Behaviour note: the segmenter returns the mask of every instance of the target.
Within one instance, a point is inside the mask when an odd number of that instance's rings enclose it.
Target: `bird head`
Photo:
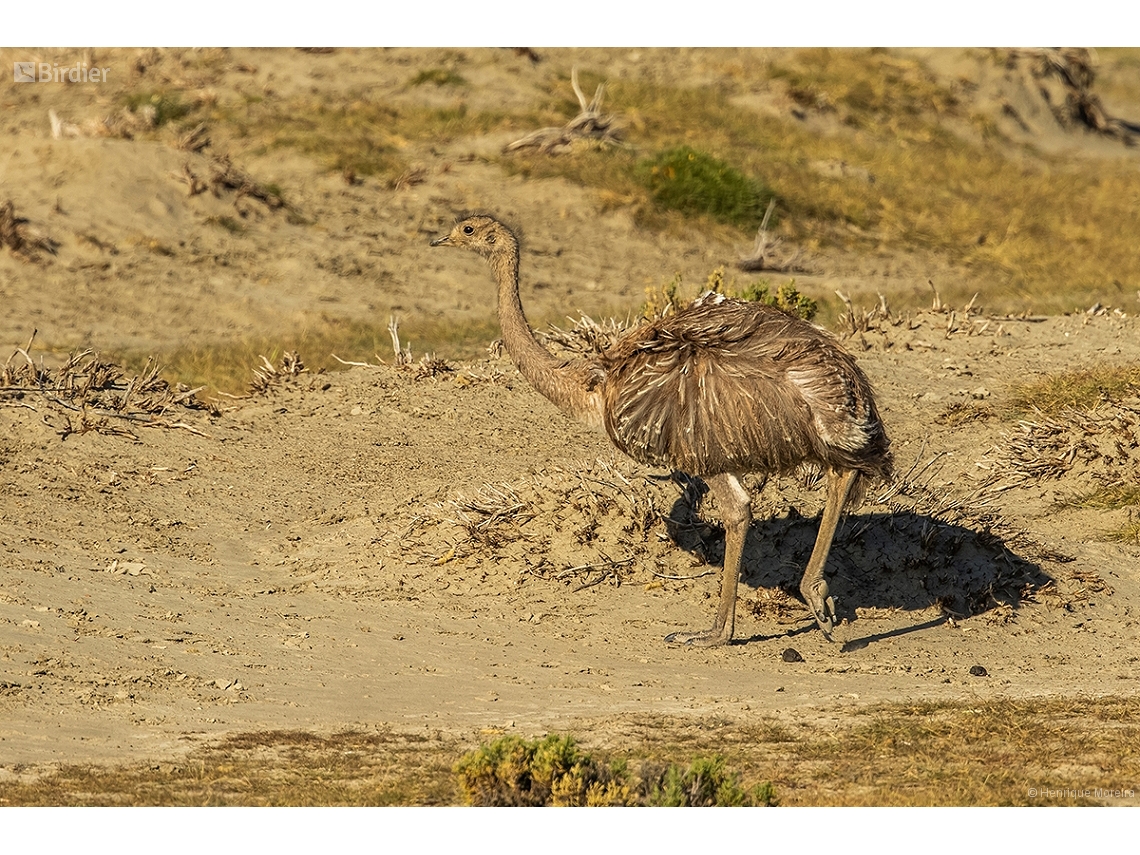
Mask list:
[[[505,248],[514,242],[513,236],[507,228],[491,217],[483,215],[473,215],[460,220],[449,233],[432,241],[431,246],[451,246],[470,249],[487,259],[496,249]]]

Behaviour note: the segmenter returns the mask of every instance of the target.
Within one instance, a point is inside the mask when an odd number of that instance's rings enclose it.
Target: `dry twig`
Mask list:
[[[136,437],[122,422],[143,426],[184,429],[200,435],[206,434],[183,421],[171,421],[166,417],[176,408],[206,410],[216,415],[217,409],[195,397],[204,387],[191,389],[181,384],[172,385],[160,376],[160,365],[150,358],[141,373],[129,379],[115,363],[102,360],[94,351],[86,350],[71,353],[61,366],[53,369],[31,359],[30,351],[36,334],[34,331],[26,348],[17,348],[0,369],[0,403],[40,410],[24,401],[25,396],[36,395],[46,406],[40,417],[63,437],[94,431],[106,434]]]
[[[280,363],[276,366],[263,355],[260,356],[261,365],[253,369],[254,378],[249,385],[250,394],[266,394],[273,389],[278,387],[285,381],[301,374],[307,369],[297,351],[288,351],[281,356]]]

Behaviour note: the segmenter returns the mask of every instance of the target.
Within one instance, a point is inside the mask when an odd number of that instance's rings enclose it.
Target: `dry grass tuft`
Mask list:
[[[394,357],[394,363],[396,367],[412,373],[414,379],[421,379],[454,372],[455,368],[445,360],[438,358],[433,354],[424,354],[418,363],[414,362],[410,345],[402,345],[400,340],[398,319],[392,315],[388,327],[388,331],[391,338]]]
[[[496,549],[506,540],[514,540],[520,535],[517,529],[534,517],[534,512],[509,484],[496,485],[486,484],[472,498],[461,494],[445,504],[453,513],[453,522],[465,531],[471,543],[483,549]]]
[[[1012,393],[1011,406],[1022,412],[1055,416],[1067,410],[1087,410],[1095,407],[1101,402],[1140,396],[1140,364],[1104,365],[1046,376],[1015,388]]]
[[[556,467],[515,484],[484,485],[473,497],[462,493],[429,509],[425,516],[432,524],[455,527],[462,533],[445,556],[424,555],[437,565],[457,560],[477,561],[484,569],[503,563],[512,567],[520,557],[525,569],[516,571],[531,577],[574,586],[577,591],[608,581],[617,586],[643,568],[656,566],[662,554],[671,552],[670,515],[658,509],[677,503],[677,489],[670,479],[649,479],[634,471],[634,464],[622,460],[612,464],[599,458],[591,465],[570,471]],[[555,554],[563,556],[556,566],[548,557]],[[552,540],[557,540],[564,548],[552,549]]]

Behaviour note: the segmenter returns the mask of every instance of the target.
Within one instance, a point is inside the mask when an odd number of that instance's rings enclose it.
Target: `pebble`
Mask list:
[[[793,648],[789,647],[784,650],[781,656],[784,662],[794,663],[795,662],[803,662],[804,660],[801,654]]]

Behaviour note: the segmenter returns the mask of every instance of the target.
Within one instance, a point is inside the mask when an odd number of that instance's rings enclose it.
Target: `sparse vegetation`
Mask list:
[[[294,730],[239,734],[171,763],[98,767],[73,765],[0,783],[0,805],[254,805],[533,804],[775,804],[798,805],[1052,805],[1133,803],[1140,766],[1140,699],[1104,697],[885,704],[862,709],[837,730],[797,725],[793,730],[771,721],[740,723],[654,718],[630,718],[625,727],[640,747],[628,761],[601,761],[582,751],[571,736],[549,736],[540,740],[503,736],[461,756],[456,741],[387,732],[345,732],[326,737]],[[1097,789],[1102,781],[1133,788],[1131,797]],[[687,755],[700,758],[686,765],[668,759]],[[1087,769],[1075,783],[1070,769]],[[740,780],[763,782],[746,790]]]
[[[541,740],[525,740],[515,736],[503,736],[468,753],[455,766],[460,789],[468,804],[479,806],[637,806],[701,807],[714,806],[770,806],[776,803],[774,789],[768,781],[748,792],[740,786],[739,775],[728,770],[723,756],[702,757],[683,767],[673,763],[662,770],[650,766],[635,775],[624,760],[604,763],[580,751],[572,737],[551,735]]]
[[[613,80],[607,88],[611,108],[634,118],[627,133],[630,145],[643,152],[675,150],[700,132],[701,149],[733,164],[742,175],[760,175],[780,201],[782,235],[809,249],[832,244],[859,251],[935,252],[969,270],[974,281],[986,281],[985,303],[993,310],[1052,312],[1084,309],[1098,300],[1111,305],[1132,292],[1122,286],[1140,281],[1140,256],[1135,254],[1130,201],[1140,192],[1140,177],[1125,159],[1083,164],[1039,154],[1029,160],[1008,158],[999,144],[973,141],[949,130],[942,120],[959,112],[958,95],[937,82],[918,60],[878,50],[807,50],[788,53],[773,65],[760,62],[740,70],[740,80],[771,79],[818,114],[838,113],[847,132],[820,135],[793,118],[761,117],[740,109],[732,100],[738,85],[728,77],[721,88],[683,88],[635,79]],[[585,151],[561,158],[510,158],[504,166],[537,177],[558,176],[598,189],[604,203],[631,206],[643,227],[684,230],[685,224],[656,214],[649,189],[637,179],[637,158],[624,151]],[[968,301],[974,285],[945,289],[947,301]],[[688,228],[708,229],[707,215],[689,214]],[[916,296],[891,295],[900,307],[920,305]],[[843,164],[847,169],[833,176],[821,164]],[[754,231],[759,215],[740,229]]]
[[[244,226],[234,218],[226,215],[211,216],[206,218],[206,224],[218,227],[233,234],[242,234],[245,230]]]
[[[288,332],[252,335],[243,338],[180,345],[159,354],[168,375],[189,386],[206,386],[211,392],[242,393],[250,381],[251,366],[260,365],[263,356],[275,364],[288,351],[299,352],[312,373],[345,368],[334,356],[350,361],[392,360],[387,320],[352,320],[324,315],[309,319]],[[410,319],[401,323],[401,331],[418,356],[442,346],[452,358],[473,358],[485,352],[487,342],[498,336],[498,325],[491,319],[478,323],[438,320]],[[142,367],[150,353],[130,351],[116,354],[116,358],[132,368]]]
[[[1127,511],[1127,518],[1123,524],[1105,533],[1109,538],[1120,542],[1140,544],[1140,482],[1131,482],[1102,487],[1064,503],[1072,506],[1111,511]],[[1140,477],[1140,471],[1135,476]]]
[[[728,772],[723,756],[695,759],[687,768],[672,763],[657,781],[653,781],[644,803],[652,806],[671,807],[696,807],[773,806],[777,804],[775,789],[770,781],[759,784],[750,792],[744,790],[739,783],[739,774]]]
[[[754,281],[738,287],[734,279],[725,280],[725,269],[721,266],[711,272],[705,286],[705,290],[721,293],[729,297],[776,307],[791,314],[806,320],[811,320],[818,310],[818,304],[808,296],[800,293],[792,279],[778,286],[775,293],[771,293],[771,284],[765,280]]]
[[[1105,487],[1074,500],[1073,504],[1084,507],[1107,510],[1117,510],[1133,506],[1140,507],[1140,484],[1121,484],[1110,487]]]
[[[1015,388],[1010,402],[1016,410],[1024,412],[1039,412],[1046,415],[1056,415],[1068,409],[1090,409],[1102,401],[1140,395],[1140,364],[1102,365],[1059,374],[1049,375]]]
[[[472,111],[462,104],[454,107],[438,108],[394,104],[361,94],[332,100],[317,97],[284,101],[257,101],[239,105],[220,106],[214,110],[214,118],[257,154],[279,149],[294,149],[312,157],[332,171],[350,170],[360,177],[377,175],[396,178],[409,168],[402,153],[409,141],[429,141],[438,143],[457,138],[482,135],[495,130],[520,125],[519,118],[504,112]]]
[[[799,51],[788,61],[776,61],[767,69],[770,79],[783,81],[787,85],[789,94],[803,109],[838,112],[844,124],[862,128],[878,122],[922,125],[930,114],[939,115],[955,114],[959,106],[958,97],[941,84],[918,61],[893,55],[890,51],[879,49],[865,51],[819,48]]]

